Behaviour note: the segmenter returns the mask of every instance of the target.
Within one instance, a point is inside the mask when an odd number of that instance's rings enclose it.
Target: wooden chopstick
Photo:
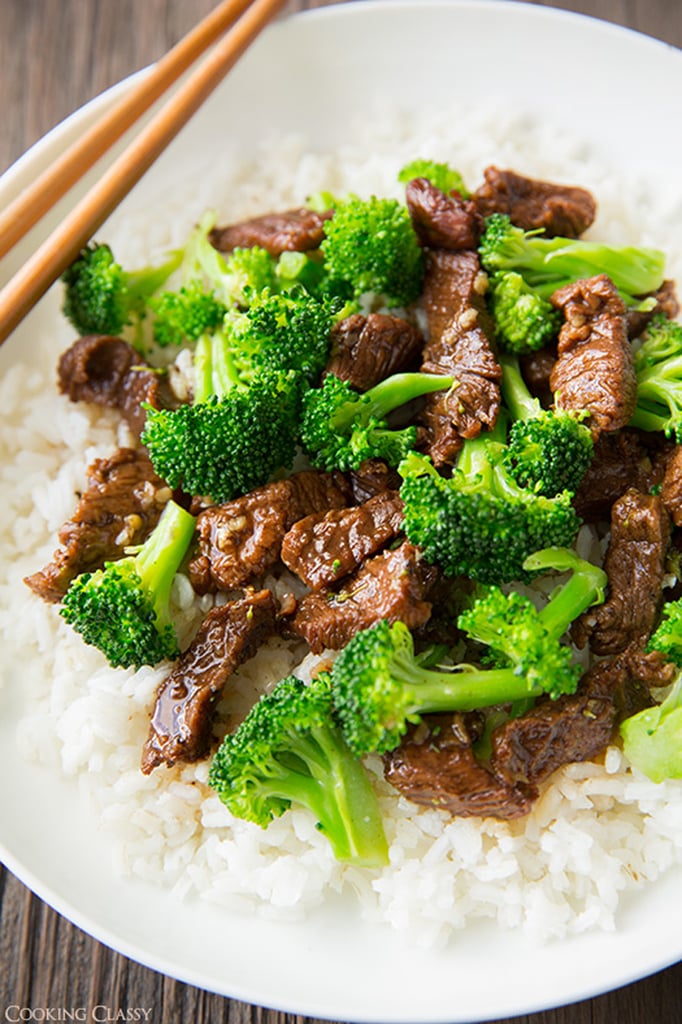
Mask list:
[[[4,341],[47,290],[76,257],[95,232],[144,174],[230,70],[274,14],[283,6],[286,0],[254,0],[240,18],[162,108],[150,120],[131,143],[0,292],[0,344]]]
[[[243,12],[251,0],[224,0],[165,55],[99,120],[65,151],[0,213],[0,259],[4,256],[122,135],[137,121],[198,58]]]

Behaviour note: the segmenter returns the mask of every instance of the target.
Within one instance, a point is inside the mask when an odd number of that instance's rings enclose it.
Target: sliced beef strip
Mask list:
[[[660,494],[662,502],[676,527],[682,527],[682,445],[675,445],[665,461],[665,465]]]
[[[348,475],[354,501],[360,504],[374,496],[388,490],[398,490],[401,484],[401,479],[396,470],[390,467],[382,459],[368,459],[361,463],[357,470],[350,471]]]
[[[208,507],[197,516],[198,552],[189,563],[189,573],[192,584],[198,593],[235,589],[261,577],[279,561],[283,538],[294,523],[310,514],[345,507],[350,496],[350,489],[341,474],[330,474],[310,470],[294,474],[286,480],[269,483],[243,496],[223,504]]]
[[[346,509],[337,509],[310,515],[295,523],[285,536],[282,545],[281,556],[283,563],[313,590],[332,586],[356,570],[366,558],[377,553],[401,531],[403,522],[403,504],[397,491],[384,491],[360,505]]]
[[[546,236],[578,237],[593,223],[596,213],[596,203],[591,193],[583,188],[563,185],[526,177],[510,170],[502,170],[490,165],[484,172],[484,183],[476,191],[472,197],[480,214],[484,217],[497,213],[507,214],[515,225],[526,230],[544,229]]]
[[[675,319],[680,311],[675,282],[671,280],[665,280],[653,296],[656,301],[652,309],[644,312],[634,309],[627,309],[627,327],[628,335],[631,339],[638,338],[644,331],[653,317],[663,313],[668,319]]]
[[[436,577],[435,570],[424,561],[417,549],[405,541],[395,550],[387,551],[368,559],[357,572],[346,581],[341,589],[315,591],[308,594],[299,602],[297,611],[291,622],[291,631],[306,640],[313,652],[318,654],[327,648],[338,650],[344,647],[357,632],[384,618],[392,623],[399,620],[412,629],[424,624],[431,614],[431,603],[426,599]]]
[[[678,672],[677,666],[667,660],[660,651],[647,651],[637,644],[632,644],[618,656],[618,663],[627,670],[628,678],[632,683],[618,693],[619,699],[619,714],[621,719],[628,717],[642,709],[642,688],[638,683],[647,688],[664,688],[673,682]]]
[[[433,249],[457,250],[477,248],[483,228],[483,218],[473,200],[465,199],[456,191],[452,191],[448,194],[437,188],[427,178],[415,178],[407,184],[405,195],[406,203],[416,233],[422,245]]]
[[[420,331],[404,319],[389,314],[371,313],[367,315],[354,314],[336,323],[331,332],[330,356],[325,372],[346,381],[359,391],[366,391],[392,374],[418,367],[425,340]]]
[[[194,761],[204,756],[210,749],[216,706],[229,678],[241,664],[250,659],[265,640],[275,632],[277,607],[270,590],[263,590],[214,608],[204,618],[192,643],[177,661],[158,689],[148,735],[142,753],[142,772],[148,774],[159,765]]]
[[[137,354],[130,344],[119,338],[101,335],[91,335],[79,338],[72,346],[61,355],[58,365],[58,388],[73,401],[84,401],[119,410],[137,437],[141,434],[146,418],[146,413],[142,406],[143,401],[157,408],[161,405],[159,375]]]
[[[634,414],[637,394],[637,383],[626,325],[625,306],[614,285],[606,275],[602,274],[570,284],[556,291],[551,299],[553,305],[563,311],[564,317],[558,340],[558,357],[550,376],[550,385],[557,407],[578,412],[587,410],[590,415],[589,425],[596,437],[600,432],[616,430],[625,426]]]
[[[671,534],[670,519],[659,496],[644,494],[631,487],[612,507],[610,539],[603,566],[608,578],[608,593],[604,603],[588,610],[573,624],[572,637],[581,648],[589,642],[590,650],[597,655],[617,654],[632,644],[644,645],[652,632],[662,603],[666,560]]]
[[[649,452],[638,431],[626,428],[615,432],[600,434],[595,442],[593,458],[576,492],[573,504],[580,517],[587,522],[594,523],[602,521],[609,522],[612,504],[631,487],[644,491],[649,490],[652,466]]]
[[[422,420],[427,432],[426,450],[436,465],[453,464],[464,439],[477,436],[482,429],[494,427],[500,407],[499,383],[502,373],[491,342],[494,332],[486,307],[485,296],[487,277],[481,269],[477,254],[469,251],[453,252],[438,250],[427,253],[423,297],[428,326],[428,341],[424,350],[422,372],[449,375],[457,380],[454,389],[427,396]]]
[[[584,675],[576,693],[552,700],[548,697],[539,699],[533,708],[520,717],[508,720],[492,732],[492,749],[491,768],[496,775],[510,784],[538,785],[562,765],[597,758],[612,740],[619,719],[653,704],[649,692],[631,674],[625,662],[619,659],[610,659],[598,663]]]
[[[107,561],[114,561],[124,556],[126,547],[141,544],[153,530],[171,493],[166,483],[157,476],[144,449],[118,449],[109,459],[96,459],[88,469],[87,488],[80,497],[73,515],[59,530],[58,537],[60,545],[47,566],[25,579],[25,583],[41,598],[49,602],[60,602],[73,579],[81,573],[97,570]]]
[[[556,345],[552,344],[536,351],[524,354],[519,357],[519,363],[523,378],[531,394],[538,399],[544,408],[549,408],[553,403],[553,397],[550,386],[551,373],[557,358]]]
[[[477,761],[472,748],[473,739],[467,721],[470,716],[428,715],[404,740],[397,748],[384,756],[384,774],[387,781],[414,803],[440,808],[455,816],[489,816],[509,820],[523,816],[529,812],[537,795],[536,789],[523,783],[511,782],[496,776],[486,767]]]
[[[258,246],[268,251],[274,258],[286,251],[306,251],[318,249],[324,237],[325,221],[331,216],[331,212],[319,213],[307,208],[296,208],[285,211],[270,213],[252,218],[235,224],[214,228],[209,235],[212,246],[223,252],[229,252],[237,248],[247,248]]]

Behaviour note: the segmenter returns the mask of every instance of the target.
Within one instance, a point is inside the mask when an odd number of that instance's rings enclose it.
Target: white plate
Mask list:
[[[537,949],[518,936],[482,926],[469,929],[449,949],[432,952],[413,948],[392,931],[358,923],[349,905],[329,905],[302,924],[269,923],[257,917],[241,917],[190,901],[182,904],[164,891],[115,875],[105,840],[93,826],[73,787],[18,759],[14,730],[21,710],[21,679],[10,675],[0,693],[0,837],[3,862],[45,900],[92,935],[125,954],[176,978],[241,1000],[306,1015],[351,1021],[477,1021],[534,1011],[578,1000],[634,980],[677,961],[682,951],[677,915],[669,911],[682,900],[682,874],[674,873],[625,901],[616,933],[590,935]],[[138,188],[142,197],[172,174],[188,175],[209,145],[252,151],[264,130],[300,131],[321,147],[334,143],[370,97],[384,96],[415,107],[447,89],[465,106],[481,94],[517,96],[521,106],[581,134],[603,157],[674,179],[682,163],[682,134],[674,130],[682,87],[682,54],[648,38],[583,17],[512,2],[424,0],[402,3],[389,0],[328,8],[290,19],[267,32]],[[5,203],[110,103],[115,90],[81,110],[30,151],[0,182],[0,202]],[[0,368],[29,347],[33,329],[56,315],[57,299],[52,293],[36,309],[0,353]],[[4,280],[45,230],[41,227],[2,264]],[[52,214],[53,224],[66,207],[64,200]]]

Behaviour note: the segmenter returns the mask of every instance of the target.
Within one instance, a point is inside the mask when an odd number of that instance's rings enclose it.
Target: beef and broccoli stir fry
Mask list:
[[[141,771],[212,757],[209,782],[234,815],[265,825],[295,802],[309,807],[339,859],[372,866],[386,863],[387,846],[365,755],[381,757],[385,779],[408,799],[459,815],[515,818],[528,814],[547,779],[564,763],[597,758],[619,737],[632,764],[654,779],[682,775],[682,592],[678,584],[682,512],[682,329],[675,289],[658,249],[609,245],[582,237],[597,216],[591,193],[490,166],[472,191],[452,167],[421,159],[403,168],[404,200],[318,193],[303,206],[220,227],[208,213],[163,265],[128,272],[105,244],[91,243],[64,275],[64,312],[80,336],[58,362],[58,387],[69,399],[113,408],[129,427],[130,446],[95,462],[51,562],[25,581],[115,667],[169,664],[151,715]],[[226,737],[216,711],[239,667],[275,638],[320,657],[311,681],[283,678]],[[181,570],[204,608],[189,641],[179,641],[173,618],[172,581]]]

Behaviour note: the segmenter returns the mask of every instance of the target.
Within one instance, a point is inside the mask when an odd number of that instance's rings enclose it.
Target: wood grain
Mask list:
[[[215,5],[213,0],[0,0],[0,95],[3,99],[3,117],[0,126],[0,172],[6,168],[43,134],[73,110],[125,76],[159,58]],[[116,954],[80,931],[45,905],[4,868],[0,867],[0,1021],[4,1021],[7,1007],[69,1007],[105,1005],[110,1008],[150,1007],[152,1024],[296,1024],[304,1019],[212,995],[165,977]],[[516,1018],[518,1024],[676,1024],[681,1020],[682,964],[645,980],[580,1004]],[[682,3],[677,0],[550,0],[545,6],[569,9],[618,23],[682,47]],[[326,6],[329,0],[291,0],[284,11]]]

